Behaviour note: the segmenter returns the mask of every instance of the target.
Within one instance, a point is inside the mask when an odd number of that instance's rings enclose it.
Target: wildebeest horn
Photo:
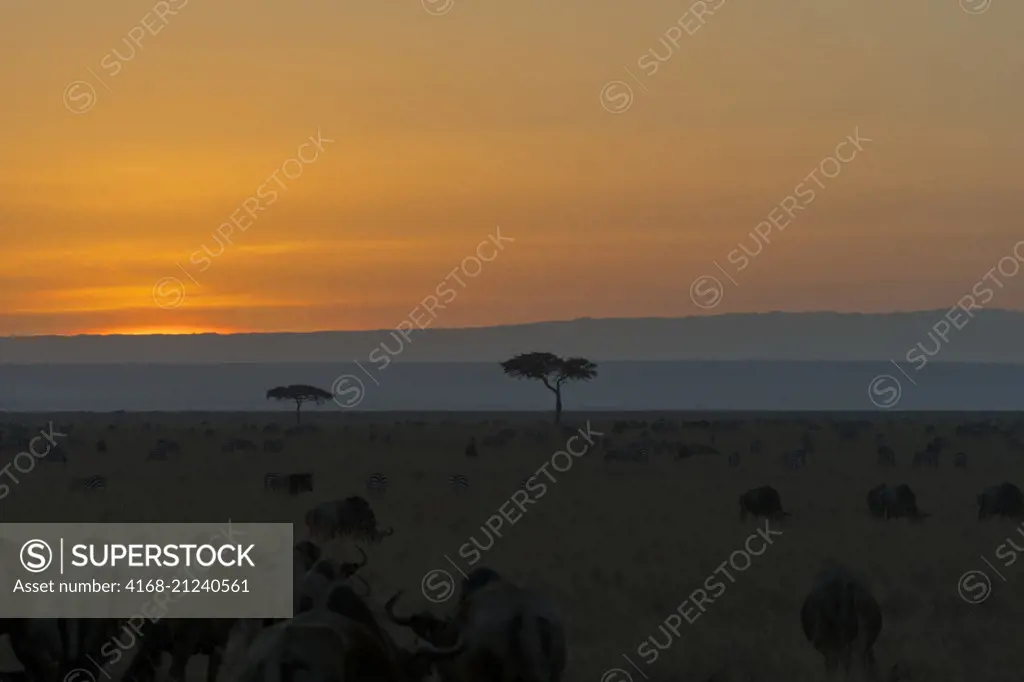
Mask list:
[[[350,577],[358,572],[363,567],[367,565],[368,561],[368,557],[362,548],[357,545],[356,548],[362,556],[362,562],[346,562],[341,564],[341,571],[344,577]]]
[[[357,573],[352,576],[352,577],[359,580],[363,584],[365,588],[365,592],[358,596],[364,597],[368,597],[372,591],[369,585],[362,576]]]
[[[399,625],[406,626],[412,626],[412,618],[401,618],[395,615],[393,609],[395,603],[403,593],[404,591],[400,590],[385,603],[385,611],[391,621]]]
[[[430,660],[441,660],[455,657],[462,653],[467,645],[460,634],[455,644],[449,647],[437,647],[425,642],[420,642],[415,651],[414,655]]]

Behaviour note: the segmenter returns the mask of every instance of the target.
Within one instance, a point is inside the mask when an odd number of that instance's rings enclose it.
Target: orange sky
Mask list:
[[[0,82],[6,105],[0,109],[0,334],[111,332],[278,331],[392,328],[497,228],[512,240],[438,317],[435,326],[471,326],[587,316],[666,316],[768,310],[878,311],[949,307],[1024,236],[1019,161],[1024,151],[1024,52],[1020,40],[1024,4],[994,0],[985,12],[970,15],[954,0],[792,0],[783,4],[707,0],[703,25],[687,15],[688,1],[564,0],[557,3],[485,3],[455,0],[446,14],[432,17],[418,0],[382,3],[252,3],[239,0],[109,0],[103,3],[10,0],[0,10]],[[695,306],[688,293],[694,278],[716,270],[761,221],[857,128],[871,142],[739,273],[713,311]],[[221,249],[213,235],[318,130],[331,139],[298,176],[202,270],[192,254]],[[635,95],[628,109],[613,115],[602,106],[603,87],[621,79]],[[993,306],[1024,309],[1024,276],[999,293]],[[172,277],[185,286],[180,306],[156,305],[166,287]],[[650,72],[651,49],[664,60]]]

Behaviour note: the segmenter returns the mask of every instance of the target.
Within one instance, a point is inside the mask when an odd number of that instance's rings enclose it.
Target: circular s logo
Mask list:
[[[623,81],[619,80],[615,80],[605,84],[601,90],[600,95],[601,106],[608,112],[616,115],[624,113],[632,106],[634,98],[633,92],[629,85]]]
[[[902,388],[900,382],[892,375],[885,374],[877,376],[869,383],[868,390],[869,398],[874,405],[882,409],[888,409],[893,407],[900,400],[902,393]]]
[[[365,395],[366,389],[365,385],[360,378],[350,374],[346,374],[339,377],[333,382],[332,387],[333,401],[341,407],[346,409],[357,407],[362,401]]]
[[[85,81],[74,81],[67,86],[63,95],[63,100],[66,108],[74,114],[84,114],[91,110],[96,104],[96,90],[91,84]]]
[[[958,582],[958,590],[959,594],[964,601],[973,604],[979,604],[987,600],[991,593],[992,589],[992,585],[991,580],[985,572],[978,570],[973,570],[965,573],[961,576]]]
[[[157,281],[154,285],[152,292],[154,302],[160,307],[164,309],[171,309],[176,308],[184,302],[186,295],[185,287],[183,283],[180,279],[173,277],[164,277]]]
[[[601,677],[601,682],[633,682],[633,678],[626,670],[619,668],[613,668],[606,671]]]
[[[75,668],[66,674],[64,678],[63,677],[64,682],[96,682],[96,676],[86,669],[82,668]]]
[[[455,582],[451,574],[444,570],[440,569],[434,569],[425,574],[421,582],[421,590],[424,596],[433,603],[443,603],[452,597],[455,592]]]
[[[34,539],[27,542],[22,546],[20,554],[20,559],[23,566],[26,570],[32,573],[40,573],[46,570],[51,565],[53,558],[53,552],[49,545],[43,541],[38,539]]]
[[[696,278],[692,283],[690,287],[690,297],[694,304],[703,309],[711,309],[717,306],[721,302],[724,297],[724,288],[720,280],[710,275],[704,275]]]

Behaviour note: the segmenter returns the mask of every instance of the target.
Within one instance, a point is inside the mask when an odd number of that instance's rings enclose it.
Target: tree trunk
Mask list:
[[[301,401],[296,400],[296,421],[297,425],[301,425]]]
[[[560,386],[555,392],[556,399],[555,416],[555,424],[560,424],[561,416],[563,407]]]

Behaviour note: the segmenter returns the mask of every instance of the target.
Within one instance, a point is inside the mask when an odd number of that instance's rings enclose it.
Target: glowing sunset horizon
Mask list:
[[[604,0],[532,6],[440,2],[340,6],[321,0],[295,7],[175,0],[142,4],[116,0],[98,8],[59,0],[56,6],[14,2],[0,10],[0,59],[21,66],[0,76],[13,105],[3,112],[0,143],[10,161],[0,169],[0,335],[172,334],[389,329],[419,306],[432,309],[432,326],[459,328],[582,318],[661,317],[778,311],[880,312],[950,308],[994,267],[1001,282],[988,306],[1024,311],[1024,287],[1010,273],[1023,203],[1016,169],[1024,147],[1024,96],[1017,87],[1024,60],[1015,31],[1024,19],[1024,6],[1006,2],[908,0],[884,12],[843,0],[799,0],[785,8],[748,6],[724,0],[680,4],[663,0],[636,7]]]

